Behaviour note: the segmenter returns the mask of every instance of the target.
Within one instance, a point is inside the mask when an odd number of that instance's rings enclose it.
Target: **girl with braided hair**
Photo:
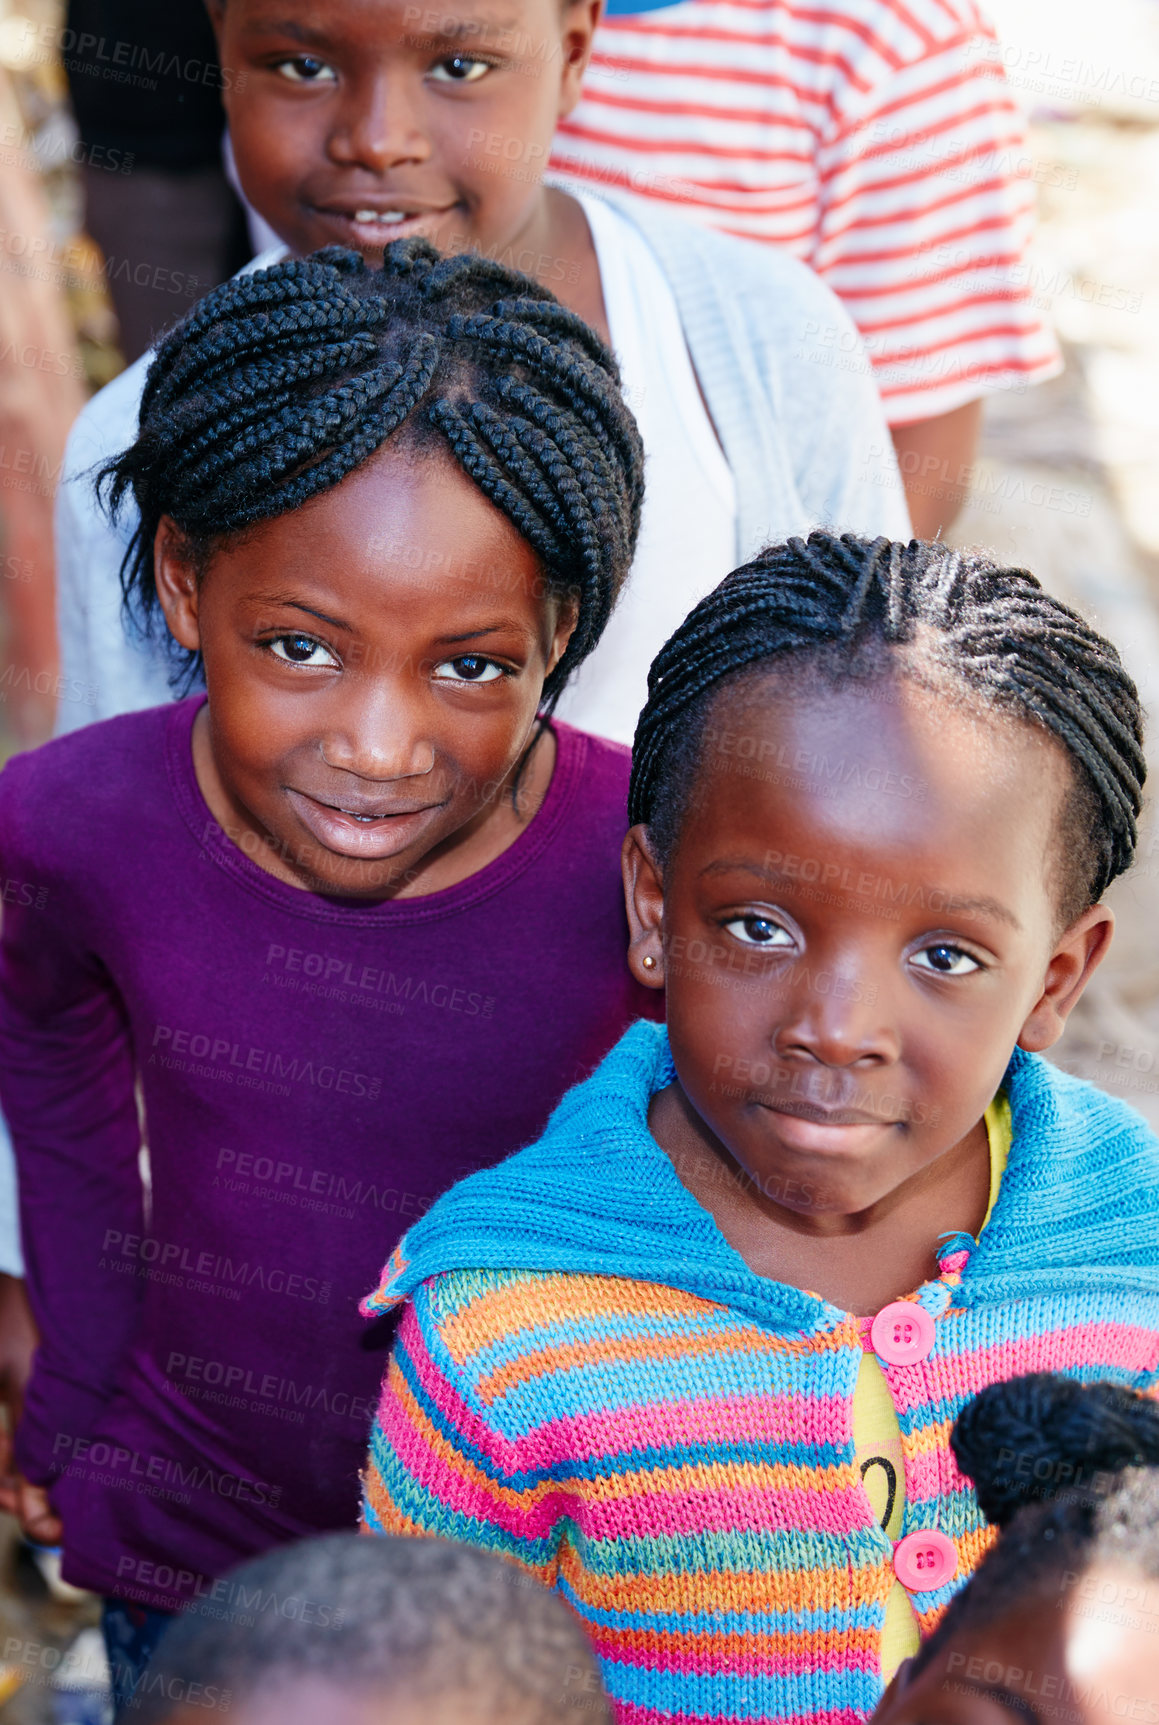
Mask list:
[[[786,253],[707,232],[678,213],[684,188],[674,183],[656,200],[543,182],[555,127],[578,99],[602,0],[458,0],[432,8],[398,0],[208,0],[217,33],[234,159],[246,198],[284,247],[300,257],[339,242],[379,264],[386,244],[417,234],[448,255],[469,251],[532,274],[600,334],[617,354],[648,457],[648,490],[631,583],[604,639],[570,683],[560,714],[587,730],[629,744],[644,697],[646,665],[692,603],[767,540],[826,523],[870,533],[908,533],[906,505],[869,358],[841,303],[811,270]],[[144,379],[143,361],[115,380],[81,415],[70,441],[57,502],[58,593],[64,691],[57,722],[62,730],[167,698],[166,662],[152,638],[125,634],[115,576],[134,523],[130,507],[111,525],[98,510],[89,475],[130,437]]]
[[[978,1390],[1017,1372],[1050,1371],[1154,1393],[1159,1384],[1159,1142],[1131,1110],[1043,1060],[1107,947],[1113,918],[1099,898],[1132,859],[1144,770],[1139,699],[1112,646],[1021,571],[929,544],[815,534],[769,548],[698,604],[655,661],[636,737],[624,865],[634,975],[667,995],[667,1025],[634,1025],[595,1075],[564,1099],[539,1143],[455,1188],[403,1237],[365,1309],[387,1313],[407,1299],[372,1438],[363,1509],[369,1529],[463,1537],[512,1557],[565,1595],[594,1639],[620,1724],[860,1721],[987,1549],[987,1518],[949,1448],[952,1419]]]
[[[997,1542],[919,1652],[899,1671],[874,1718],[874,1725],[994,1725],[1001,1720],[1067,1719],[1073,1725],[1109,1725],[1114,1719],[1159,1722],[1159,1410],[1154,1401],[1108,1382],[1084,1384],[1053,1374],[1034,1374],[993,1385],[966,1405],[955,1424],[950,1441],[961,1473],[973,1482],[983,1513],[998,1532]]]
[[[592,1069],[652,998],[628,973],[620,862],[629,753],[549,718],[569,675],[596,645],[632,557],[641,500],[641,446],[608,350],[578,319],[529,279],[472,255],[447,260],[415,238],[391,245],[378,271],[342,247],[236,279],[212,293],[160,347],[144,389],[138,437],[104,476],[113,508],[132,495],[138,523],[123,576],[141,628],[168,628],[175,677],[203,672],[207,693],[91,726],[11,762],[0,778],[0,857],[12,882],[0,946],[0,1086],[19,1161],[30,1294],[42,1340],[19,1431],[20,1505],[29,1534],[63,1541],[68,1578],[106,1594],[114,1664],[129,1686],[159,1615],[204,1592],[230,1564],[291,1538],[349,1525],[380,1366],[355,1311],[383,1248],[453,1180],[535,1138],[568,1085]],[[139,1177],[139,1094],[151,1165],[148,1195]]]

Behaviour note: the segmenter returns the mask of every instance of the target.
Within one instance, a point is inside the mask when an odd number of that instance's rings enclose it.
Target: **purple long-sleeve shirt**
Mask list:
[[[18,1439],[18,1462],[34,1482],[50,1483],[65,1526],[65,1575],[77,1584],[166,1609],[207,1591],[226,1566],[278,1542],[355,1522],[363,1452],[383,1363],[355,1309],[403,1230],[457,1176],[494,1162],[539,1134],[553,1105],[657,999],[629,977],[618,855],[626,818],[627,751],[559,724],[557,766],[542,808],[507,852],[465,882],[426,897],[370,904],[320,898],[275,880],[232,843],[209,814],[191,767],[195,699],[97,724],[12,761],[0,776],[0,868],[4,878],[0,981],[0,1091],[16,1144],[30,1291],[43,1338]],[[141,1187],[138,1085],[149,1146],[151,1192]]]

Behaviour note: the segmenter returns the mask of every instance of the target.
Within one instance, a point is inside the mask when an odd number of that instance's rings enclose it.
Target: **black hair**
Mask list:
[[[1114,647],[1073,611],[1044,592],[1032,574],[933,542],[897,542],[817,531],[770,547],[732,574],[696,606],[657,655],[648,677],[648,698],[634,735],[629,820],[646,824],[661,867],[674,852],[693,787],[710,708],[724,685],[760,670],[801,667],[835,685],[849,675],[881,677],[892,670],[943,686],[949,681],[987,704],[1044,728],[1063,744],[1074,767],[1073,789],[1063,818],[1068,838],[1064,920],[1067,924],[1097,899],[1133,858],[1145,771],[1142,714],[1136,690]]]
[[[635,423],[621,396],[616,361],[594,332],[532,279],[472,253],[443,258],[428,242],[414,237],[387,246],[381,271],[340,246],[234,278],[212,291],[160,344],[144,384],[137,441],[102,472],[99,482],[114,514],[130,489],[141,516],[121,570],[126,609],[147,633],[158,623],[152,547],[160,519],[169,515],[183,534],[199,574],[220,539],[286,513],[340,482],[391,438],[447,451],[540,556],[549,592],[578,603],[578,620],[566,651],[545,684],[545,710],[551,710],[569,675],[599,640],[634,554],[642,495],[642,449]],[[172,643],[175,687],[189,687],[199,671],[199,656]]]
[[[923,1670],[952,1637],[995,1621],[1018,1602],[1057,1595],[1066,1578],[1079,1578],[1101,1563],[1150,1579],[1159,1577],[1159,1405],[1137,1392],[1109,1383],[1084,1383],[1042,1372],[989,1386],[962,1409],[950,1438],[959,1469],[973,1481],[983,1515],[1000,1529],[999,1538],[915,1659],[915,1671]]]
[[[183,1703],[214,1707],[240,1703],[268,1688],[315,1677],[345,1690],[411,1701],[434,1697],[470,1697],[476,1710],[492,1710],[497,1725],[558,1725],[575,1717],[578,1704],[595,1725],[610,1725],[611,1715],[591,1648],[571,1611],[533,1577],[490,1553],[445,1541],[340,1533],[285,1546],[241,1566],[216,1585],[212,1601],[191,1605],[167,1627],[131,1699],[129,1716],[143,1725],[158,1725]]]

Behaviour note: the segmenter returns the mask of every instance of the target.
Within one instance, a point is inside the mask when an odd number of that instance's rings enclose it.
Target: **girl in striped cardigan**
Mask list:
[[[561,1105],[538,1143],[452,1189],[401,1242],[365,1310],[381,1314],[406,1302],[372,1437],[363,1506],[368,1530],[454,1537],[506,1554],[564,1595],[593,1639],[620,1725],[860,1721],[981,1558],[992,1536],[948,1443],[956,1413],[988,1383],[1035,1370],[1151,1390],[1159,1383],[1159,1143],[1135,1113],[1043,1061],[1109,944],[1114,919],[1100,898],[1132,859],[1144,769],[1139,700],[1113,648],[1024,573],[933,545],[815,535],[770,549],[699,604],[655,661],[636,739],[624,865],[635,976],[667,992],[668,1028],[641,1022]]]

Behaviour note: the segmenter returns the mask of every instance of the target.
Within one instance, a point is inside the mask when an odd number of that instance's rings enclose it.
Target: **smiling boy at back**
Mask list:
[[[444,251],[473,250],[533,274],[612,344],[648,456],[647,497],[632,582],[602,642],[564,702],[563,716],[615,740],[630,742],[651,656],[693,603],[758,544],[820,523],[904,535],[908,521],[881,409],[866,365],[846,370],[814,364],[801,337],[815,320],[841,328],[855,350],[859,339],[836,299],[809,270],[786,255],[710,234],[637,200],[566,192],[540,181],[557,122],[577,102],[600,0],[458,0],[431,13],[404,0],[212,0],[223,64],[231,69],[228,122],[238,170],[247,198],[292,252],[303,254],[336,242],[357,248],[373,263],[396,237],[419,233]],[[60,730],[167,699],[166,666],[150,643],[125,637],[117,575],[132,524],[131,510],[116,530],[97,511],[86,474],[132,440],[143,370],[133,368],[89,405],[71,439],[57,517],[61,642],[67,676],[96,694],[93,705],[67,704]]]

